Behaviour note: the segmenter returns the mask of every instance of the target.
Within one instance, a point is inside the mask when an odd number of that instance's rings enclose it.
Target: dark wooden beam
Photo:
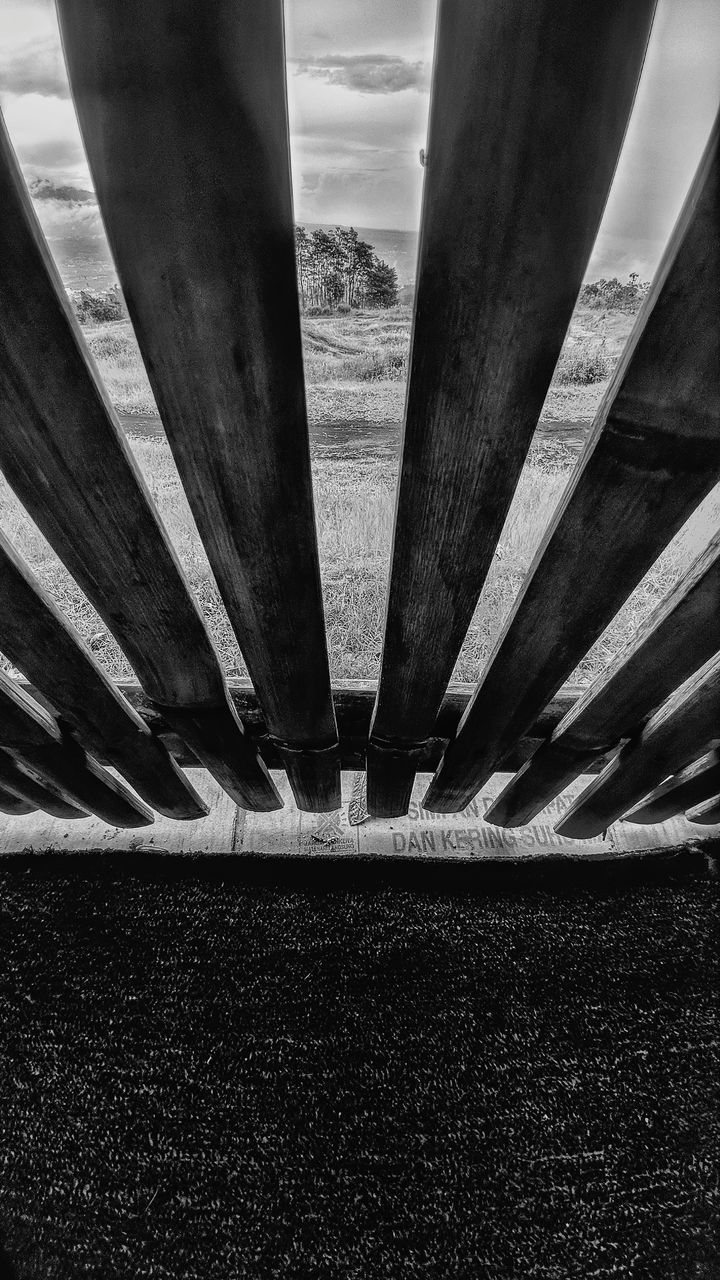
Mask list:
[[[718,232],[718,126],[716,122],[692,187],[619,366],[603,400],[589,440],[546,533],[462,723],[423,801],[425,807],[443,812],[462,809],[501,762],[538,710],[569,675],[679,528],[720,477],[720,243]]]
[[[585,692],[554,732],[505,788],[486,815],[490,822],[509,827],[526,824],[593,761],[603,758],[638,731],[654,710],[720,649],[720,533],[717,533],[668,595],[642,624],[632,641]]]
[[[654,1],[521,0],[487,3],[440,0],[407,406],[381,678],[368,755],[368,802],[372,814],[389,817],[406,811],[413,779],[485,580],[547,392],[597,232],[633,102],[654,10]]]
[[[25,812],[35,811],[39,808],[51,816],[64,820],[82,819],[88,816],[88,810],[66,801],[60,793],[55,791],[47,780],[42,786],[20,768],[7,753],[0,749],[0,788],[3,793],[12,795],[26,804]]]
[[[704,755],[680,772],[667,779],[646,796],[640,804],[625,815],[625,821],[641,824],[661,823],[699,805],[717,794],[720,790],[720,752],[714,750]]]
[[[0,786],[0,812],[10,816],[24,816],[37,811],[37,805],[19,797],[17,794],[10,792]]]
[[[109,823],[121,827],[137,827],[150,825],[153,821],[152,811],[72,741],[64,738],[59,725],[51,715],[5,674],[0,672],[0,749],[10,755],[17,767],[42,787],[50,787],[55,794],[72,806],[78,805]]]
[[[331,811],[340,805],[339,754],[331,694],[312,492],[296,276],[286,96],[282,0],[122,0],[60,0],[58,7],[73,94],[97,195],[127,304],[167,436],[222,598],[300,808]]]
[[[40,228],[5,129],[0,123],[0,464],[12,488],[123,648],[148,695],[161,704],[168,719],[178,713],[195,749],[230,795],[246,808],[279,808],[279,796],[264,767],[248,744],[227,699],[219,660],[174,552],[88,352]],[[218,768],[215,731],[218,719],[223,719],[226,753]]]
[[[692,808],[687,811],[686,816],[689,821],[701,825],[715,825],[720,823],[720,795],[716,794],[715,796]]]
[[[679,691],[652,717],[637,740],[629,744],[615,757],[566,812],[556,831],[575,840],[589,838],[601,832],[635,806],[667,777],[677,773],[702,754],[715,747],[720,739],[720,655]]]
[[[158,740],[102,670],[82,640],[30,572],[4,535],[0,532],[0,649],[44,698],[87,751],[117,768],[147,803],[165,815],[177,819],[198,819],[209,810]]]

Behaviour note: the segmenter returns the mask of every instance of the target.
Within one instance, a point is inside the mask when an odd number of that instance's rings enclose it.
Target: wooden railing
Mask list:
[[[717,124],[659,270],[575,470],[476,690],[450,685],[453,669],[486,578],[565,336],[609,191],[643,63],[655,0],[544,0],[479,4],[440,0],[410,367],[381,673],[377,687],[331,686],[315,529],[295,265],[281,3],[240,1],[59,0],[61,27],[73,96],[108,238],[157,405],[208,558],[251,678],[229,688],[209,634],[69,306],[4,128],[0,140],[0,469],[125,653],[139,684],[114,685],[7,541],[0,538],[0,649],[28,682],[0,681],[0,810],[21,815],[38,808],[67,820],[91,812],[117,825],[143,825],[157,812],[187,820],[207,811],[182,768],[201,765],[245,808],[273,809],[281,803],[269,770],[285,769],[299,808],[329,812],[340,807],[340,769],[367,767],[370,815],[406,813],[416,773],[435,773],[423,805],[440,813],[463,808],[498,768],[515,774],[487,816],[505,826],[527,821],[582,772],[598,774],[561,822],[562,833],[583,839],[622,815],[648,822],[682,811],[705,823],[720,816],[720,533],[599,680],[581,696],[564,683],[649,567],[720,476],[720,261]],[[106,771],[115,767],[137,795]]]

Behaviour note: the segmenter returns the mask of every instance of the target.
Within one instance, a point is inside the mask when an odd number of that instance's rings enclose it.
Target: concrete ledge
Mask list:
[[[93,817],[69,822],[37,813],[22,817],[6,817],[0,829],[0,859],[11,860],[20,856],[103,854],[129,854],[138,865],[147,858],[189,857],[207,859],[222,857],[333,862],[340,865],[366,860],[440,866],[525,866],[546,863],[614,863],[655,853],[669,854],[720,847],[720,826],[694,826],[682,817],[651,826],[617,822],[601,837],[581,842],[557,835],[552,828],[590,779],[581,777],[529,825],[507,831],[484,821],[484,814],[507,781],[508,775],[498,774],[462,814],[433,815],[419,805],[429,775],[418,776],[407,818],[363,821],[363,774],[343,773],[343,806],[337,813],[320,815],[299,812],[293,802],[284,773],[273,775],[287,807],[275,813],[259,814],[239,810],[204,770],[188,770],[192,782],[212,807],[208,817],[187,823],[158,817],[154,825],[141,831],[114,828]]]

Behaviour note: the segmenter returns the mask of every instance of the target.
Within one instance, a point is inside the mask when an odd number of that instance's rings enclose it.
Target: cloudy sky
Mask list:
[[[436,0],[286,0],[288,68],[296,220],[414,230],[418,220],[422,174],[417,155],[425,141]],[[720,101],[720,3],[716,0],[660,0],[636,109],[595,254],[597,269],[631,270],[635,266],[649,274],[675,219]],[[0,98],[11,135],[28,176],[49,176],[57,182],[90,185],[68,93],[52,0],[0,0]]]

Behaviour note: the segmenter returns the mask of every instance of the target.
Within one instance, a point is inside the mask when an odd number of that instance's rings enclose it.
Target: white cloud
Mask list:
[[[60,43],[56,33],[52,33],[39,40],[28,41],[14,46],[6,44],[0,52],[0,87],[4,93],[20,95],[25,94],[37,94],[42,96],[68,98],[70,92]]]
[[[21,95],[5,95],[3,99],[3,112],[10,136],[21,163],[26,170],[40,175],[51,174],[58,179],[73,181],[85,186],[89,185],[90,180],[73,105],[70,100],[47,96],[40,93],[28,93]]]
[[[426,144],[428,97],[422,90],[432,58],[436,0],[363,0],[363,4],[340,3],[336,0],[286,0],[291,138],[296,214],[299,220],[355,223],[361,226],[411,227],[417,224],[422,178],[417,152]],[[715,0],[659,0],[655,26],[638,100],[596,250],[596,260],[606,263],[609,255],[649,262],[661,250],[690,182],[720,97],[720,7]],[[89,177],[71,101],[67,98],[56,18],[51,0],[0,0],[0,95],[11,136],[26,171],[53,176],[58,181],[88,187]]]
[[[620,271],[628,263],[646,277],[654,272],[693,178],[720,103],[720,6],[713,0],[660,0],[634,109],[591,263],[591,273],[605,274],[614,254]]]
[[[364,226],[413,228],[418,223],[422,177],[418,154],[426,139],[428,97],[407,89],[393,93],[361,94],[316,78],[305,76],[289,76],[291,144],[296,212],[299,221],[349,222]]]
[[[339,86],[365,94],[392,94],[413,88],[424,93],[429,87],[429,70],[423,61],[413,62],[394,55],[373,54],[325,55],[295,60],[296,74],[307,75],[324,80],[329,84]]]

